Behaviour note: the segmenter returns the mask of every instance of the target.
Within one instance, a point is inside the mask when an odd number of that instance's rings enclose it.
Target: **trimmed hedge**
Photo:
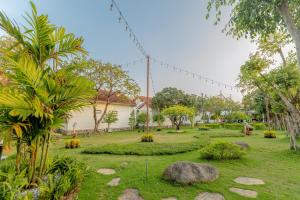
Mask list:
[[[209,128],[210,129],[216,129],[221,128],[221,124],[217,123],[206,123],[208,124],[204,124],[204,126]]]
[[[244,124],[240,123],[224,123],[223,126],[224,128],[229,129],[238,130],[242,130],[244,128]]]
[[[240,159],[245,153],[241,148],[241,147],[236,144],[231,143],[227,142],[216,142],[218,143],[214,143],[207,146],[200,151],[201,157],[202,158],[210,160],[223,160],[236,159]]]
[[[201,137],[199,141],[182,143],[143,143],[121,144],[110,144],[102,146],[88,148],[82,151],[82,153],[87,154],[104,154],[125,155],[143,155],[147,156],[154,155],[169,155],[187,152],[197,150],[203,147],[208,144],[210,138],[206,137]]]
[[[267,128],[266,124],[264,123],[251,123],[250,125],[256,130],[263,130]]]

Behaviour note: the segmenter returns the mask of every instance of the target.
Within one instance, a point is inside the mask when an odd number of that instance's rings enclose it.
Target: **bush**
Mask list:
[[[244,137],[246,136],[242,133],[237,131],[238,132],[234,132],[228,131],[230,132],[212,132],[202,133],[202,135],[206,135],[212,138],[225,137]]]
[[[240,130],[244,128],[244,124],[240,123],[225,123],[224,122],[223,127],[227,129]]]
[[[84,177],[86,173],[86,168],[84,164],[78,161],[71,157],[56,157],[49,167],[47,171],[47,176],[43,182],[41,187],[41,193],[39,199],[61,199],[61,197],[66,195],[70,193],[77,188],[78,188]]]
[[[262,130],[266,129],[266,124],[264,123],[252,123],[251,126],[256,130]]]
[[[216,129],[221,128],[221,124],[215,123],[207,123],[209,124],[204,124],[204,126],[209,128],[210,129]]]
[[[153,142],[154,141],[153,137],[154,139],[153,134],[151,134],[147,133],[149,134],[144,134],[141,138],[141,142]]]
[[[276,138],[276,132],[272,130],[266,130],[268,131],[264,131],[264,138]]]
[[[200,153],[202,158],[212,160],[220,160],[235,159],[239,159],[245,154],[243,150],[241,150],[240,146],[237,145],[232,143],[226,142],[218,142],[209,145],[202,149]]]
[[[209,138],[204,136],[199,136],[198,140],[193,142],[177,143],[143,143],[121,144],[110,144],[102,146],[88,148],[82,151],[82,153],[89,154],[103,154],[126,155],[143,155],[147,156],[154,155],[169,155],[187,152],[197,150],[208,144]]]
[[[211,129],[207,126],[203,125],[202,125],[200,126],[199,126],[198,130],[201,131],[207,131]]]
[[[80,140],[78,139],[73,139],[65,141],[65,148],[79,148],[80,146]]]

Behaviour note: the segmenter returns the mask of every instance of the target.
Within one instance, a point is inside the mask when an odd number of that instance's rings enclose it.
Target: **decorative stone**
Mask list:
[[[265,184],[264,181],[256,178],[242,177],[237,177],[239,178],[235,178],[234,181],[234,182],[245,185],[261,185]]]
[[[107,184],[108,186],[112,186],[112,187],[120,185],[119,184],[121,179],[119,178],[114,178],[109,182]]]
[[[196,198],[195,196],[195,200],[225,200],[225,199],[222,195],[218,193],[214,193],[204,192],[205,193],[200,193]]]
[[[251,147],[245,142],[241,141],[237,141],[236,143],[235,141],[235,144],[240,146],[241,148],[245,150],[245,149],[249,149]]]
[[[177,200],[177,198],[173,197],[169,197],[161,199],[162,200]]]
[[[143,198],[139,196],[139,191],[136,189],[126,189],[123,193],[118,199],[119,200],[144,200]]]
[[[97,172],[104,175],[111,175],[116,173],[114,169],[104,168],[100,169],[97,171]]]
[[[248,190],[237,188],[230,188],[229,190],[234,193],[239,194],[241,196],[247,197],[250,198],[255,198],[257,197],[257,193],[256,191]]]
[[[180,161],[171,165],[164,171],[163,176],[164,179],[173,182],[175,182],[183,184],[191,184],[201,182],[209,182],[213,181],[218,178],[219,174],[216,168],[210,165],[206,164],[195,163],[186,161]]]

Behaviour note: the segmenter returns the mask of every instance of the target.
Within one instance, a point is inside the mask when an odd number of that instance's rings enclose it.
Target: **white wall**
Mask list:
[[[75,130],[92,130],[94,127],[93,109],[92,106],[88,106],[90,107],[85,107],[82,111],[78,112],[73,112],[71,117],[65,125],[64,130],[67,131],[72,131],[73,129],[73,124],[76,123]],[[130,114],[134,108],[133,106],[128,105],[114,104],[110,104],[107,111],[117,111],[118,113],[118,121],[115,123],[111,124],[111,128],[127,128],[129,127],[128,123]],[[101,114],[97,112],[97,118],[99,119],[104,109],[105,105],[106,104],[100,103],[97,106],[97,110],[101,110]],[[99,129],[104,129],[108,126],[104,123],[100,123]]]

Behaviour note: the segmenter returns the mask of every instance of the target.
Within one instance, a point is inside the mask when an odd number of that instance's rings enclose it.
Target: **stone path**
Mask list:
[[[261,185],[265,184],[264,181],[259,179],[246,177],[236,177],[238,178],[234,179],[234,182],[245,185]]]
[[[234,193],[239,194],[241,196],[247,197],[250,198],[255,198],[257,197],[257,193],[256,191],[248,190],[237,188],[230,188],[229,190]]]
[[[119,178],[114,178],[109,182],[107,184],[108,186],[112,186],[112,187],[120,185],[119,184],[121,179]]]
[[[194,200],[225,200],[225,199],[222,195],[218,193],[214,193],[204,192],[205,193],[200,193],[197,197],[196,196]]]
[[[103,169],[99,169],[97,172],[104,175],[111,175],[116,173],[117,172],[113,169],[105,168],[101,168]]]
[[[177,200],[177,198],[173,197],[169,197],[161,199],[162,200]]]
[[[136,189],[126,189],[123,193],[118,199],[119,200],[144,200],[143,198],[139,196],[139,191]]]

